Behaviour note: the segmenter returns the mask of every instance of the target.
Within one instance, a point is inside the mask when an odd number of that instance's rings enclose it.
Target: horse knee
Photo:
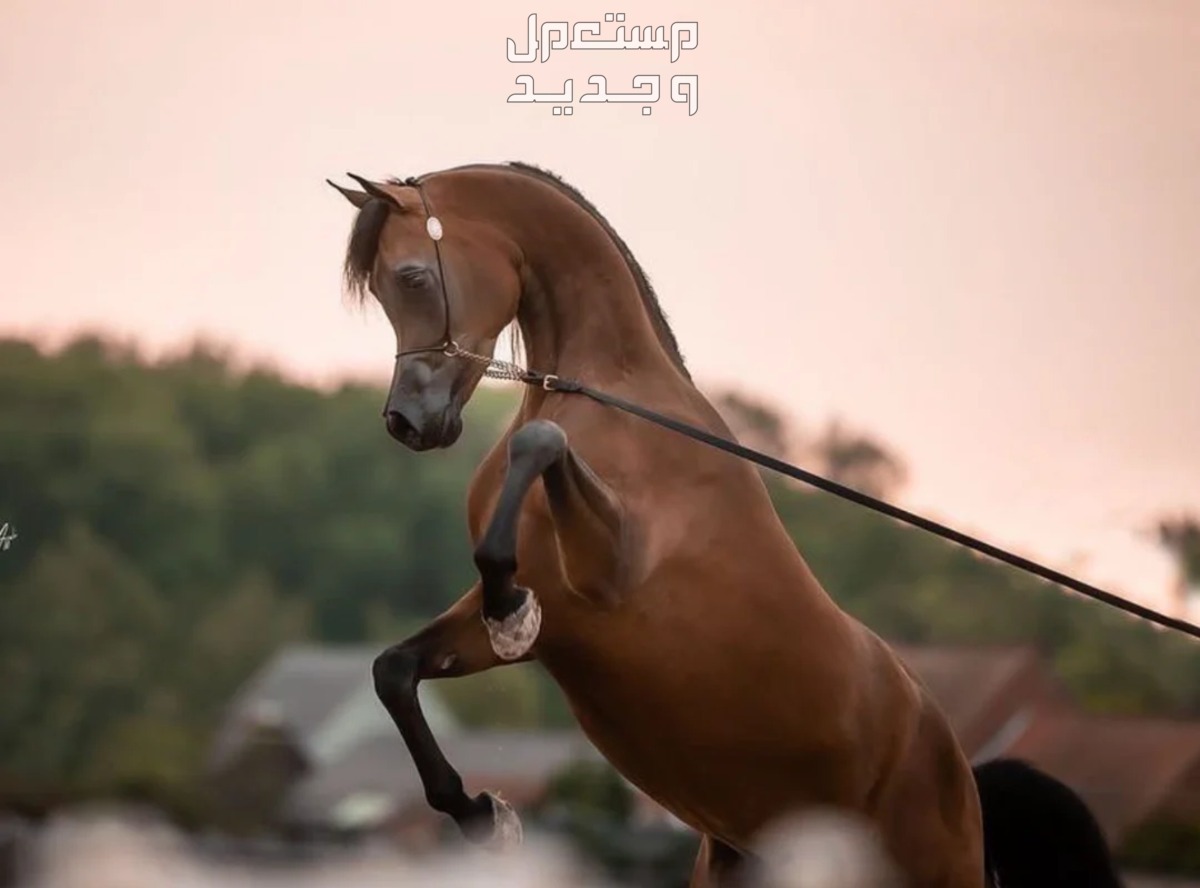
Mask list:
[[[485,536],[473,552],[473,559],[482,579],[487,583],[512,576],[516,572],[517,564],[515,553],[489,534]]]
[[[415,694],[417,671],[417,661],[412,651],[402,643],[389,648],[376,657],[372,665],[372,675],[376,693],[381,701],[402,699],[406,696]]]
[[[568,440],[565,431],[555,422],[544,419],[535,419],[525,424],[512,435],[509,444],[510,463],[525,459],[533,459],[547,466],[567,452]]]

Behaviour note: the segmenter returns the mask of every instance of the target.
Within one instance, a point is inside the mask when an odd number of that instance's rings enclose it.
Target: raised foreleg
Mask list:
[[[506,661],[524,656],[534,644],[541,627],[541,608],[533,591],[515,584],[518,523],[527,494],[537,478],[542,478],[566,578],[573,590],[600,605],[616,602],[627,564],[626,527],[619,502],[615,494],[570,447],[561,426],[546,420],[534,420],[519,428],[510,438],[507,470],[493,515],[475,550],[475,560],[482,581],[483,615],[494,651]]]

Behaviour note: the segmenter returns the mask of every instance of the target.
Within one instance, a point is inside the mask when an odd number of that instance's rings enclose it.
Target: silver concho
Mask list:
[[[435,216],[428,216],[426,224],[426,228],[429,235],[434,241],[439,241],[443,235],[443,230],[439,219]]]

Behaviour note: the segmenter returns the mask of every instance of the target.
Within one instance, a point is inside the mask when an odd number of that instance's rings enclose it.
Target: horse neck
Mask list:
[[[526,174],[507,172],[492,175],[494,206],[500,207],[500,223],[519,247],[523,259],[522,290],[517,318],[530,368],[600,384],[631,375],[681,375],[659,336],[635,275],[616,243],[591,213],[553,185]]]

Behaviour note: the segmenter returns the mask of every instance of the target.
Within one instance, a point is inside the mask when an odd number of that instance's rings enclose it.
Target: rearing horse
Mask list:
[[[431,807],[452,817],[467,836],[484,842],[517,840],[521,826],[511,807],[487,791],[472,797],[442,754],[421,712],[416,690],[421,680],[474,674],[509,663],[536,659],[561,687],[584,733],[623,775],[703,836],[691,886],[727,886],[762,828],[794,809],[817,805],[847,809],[871,820],[896,863],[916,888],[984,888],[984,818],[973,772],[932,695],[878,636],[839,608],[814,577],[778,518],[758,470],[740,460],[582,397],[530,387],[512,425],[478,468],[468,494],[468,521],[480,581],[426,628],[378,656],[373,671],[378,694],[412,755]],[[618,235],[574,189],[534,166],[479,164],[379,184],[355,177],[364,190],[338,189],[358,208],[344,264],[347,284],[362,299],[369,288],[393,326],[399,348],[384,414],[388,433],[413,451],[450,447],[462,431],[461,411],[479,383],[500,334],[515,319],[531,366],[637,402],[724,437],[732,432],[693,383],[647,279]]]

